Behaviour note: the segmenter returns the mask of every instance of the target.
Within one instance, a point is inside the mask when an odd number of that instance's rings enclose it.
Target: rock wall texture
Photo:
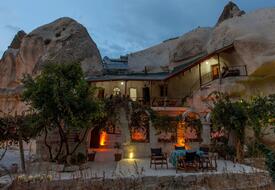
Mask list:
[[[16,110],[20,110],[24,109],[22,105],[15,101],[14,96],[20,94],[20,81],[25,73],[35,76],[39,73],[44,65],[50,62],[62,63],[73,62],[80,62],[84,72],[90,75],[97,75],[101,74],[102,65],[101,62],[101,56],[96,45],[89,35],[86,28],[71,18],[60,18],[53,22],[40,27],[27,34],[22,31],[18,32],[8,49],[3,55],[0,61],[0,108],[7,112],[6,105],[8,101],[8,107]]]
[[[211,53],[219,49],[229,45],[234,44],[236,52],[241,58],[243,64],[247,65],[248,73],[251,74],[260,76],[270,74],[275,74],[275,71],[269,68],[274,67],[275,61],[275,8],[260,9],[246,14],[238,8],[239,7],[230,1],[225,7],[216,25],[212,27],[199,27],[177,38],[165,41],[159,44],[147,49],[129,54],[129,68],[133,71],[143,72],[146,66],[148,72],[161,72],[174,69],[172,68],[178,65],[180,60],[184,60],[200,53]]]
[[[100,179],[102,178],[94,179],[80,179],[70,180],[56,181],[41,183],[31,183],[25,184],[13,183],[9,189],[12,190],[23,190],[27,189],[32,190],[38,190],[45,189],[56,190],[61,189],[66,190],[73,189],[78,190],[99,189],[106,190],[110,189],[117,190],[125,190],[134,189],[143,190],[168,189],[173,189],[178,190],[182,189],[191,190],[227,190],[231,189],[246,190],[272,190],[270,178],[266,174],[262,173],[248,174],[242,173],[244,174],[213,174],[191,175],[185,176],[181,175],[171,176],[155,176],[125,177],[109,179]]]

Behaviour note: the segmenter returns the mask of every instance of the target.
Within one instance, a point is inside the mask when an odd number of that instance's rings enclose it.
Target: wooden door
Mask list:
[[[218,79],[219,77],[219,71],[220,73],[219,69],[219,65],[217,64],[211,66],[212,80]]]
[[[100,125],[96,126],[93,130],[92,128],[91,134],[90,143],[90,148],[99,148],[100,146]]]

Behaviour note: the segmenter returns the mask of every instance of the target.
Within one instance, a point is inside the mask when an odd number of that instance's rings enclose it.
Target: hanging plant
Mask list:
[[[152,122],[154,127],[157,131],[157,134],[160,134],[162,132],[169,133],[176,133],[178,123],[180,120],[180,118],[178,117],[173,117],[166,115],[157,115],[157,114],[152,118]]]
[[[131,115],[131,121],[129,127],[129,129],[131,134],[131,138],[133,142],[149,142],[149,125],[150,127],[149,120],[150,120],[149,116],[146,112],[146,111],[139,109],[141,110],[134,110]]]
[[[198,117],[194,117],[188,116],[185,118],[185,122],[187,126],[185,127],[189,127],[195,130],[196,130],[197,135],[199,136],[201,133],[202,128],[202,124],[200,119],[198,115]]]

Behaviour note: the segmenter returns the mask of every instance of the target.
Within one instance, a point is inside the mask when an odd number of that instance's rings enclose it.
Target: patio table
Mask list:
[[[170,155],[169,157],[169,161],[172,165],[176,167],[177,159],[179,157],[183,157],[185,156],[187,152],[197,152],[195,153],[199,156],[201,156],[205,153],[203,151],[199,150],[173,150]]]

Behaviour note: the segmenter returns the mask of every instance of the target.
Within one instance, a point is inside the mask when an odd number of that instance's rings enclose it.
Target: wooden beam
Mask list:
[[[201,63],[199,63],[199,76],[200,84],[200,88],[202,86],[202,82],[201,71]]]
[[[125,83],[124,87],[125,85],[125,92],[124,93],[126,98],[127,96],[127,81],[126,79]]]
[[[221,70],[220,57],[219,53],[216,55],[218,56],[218,60],[219,72],[219,79],[220,85],[222,80]]]

